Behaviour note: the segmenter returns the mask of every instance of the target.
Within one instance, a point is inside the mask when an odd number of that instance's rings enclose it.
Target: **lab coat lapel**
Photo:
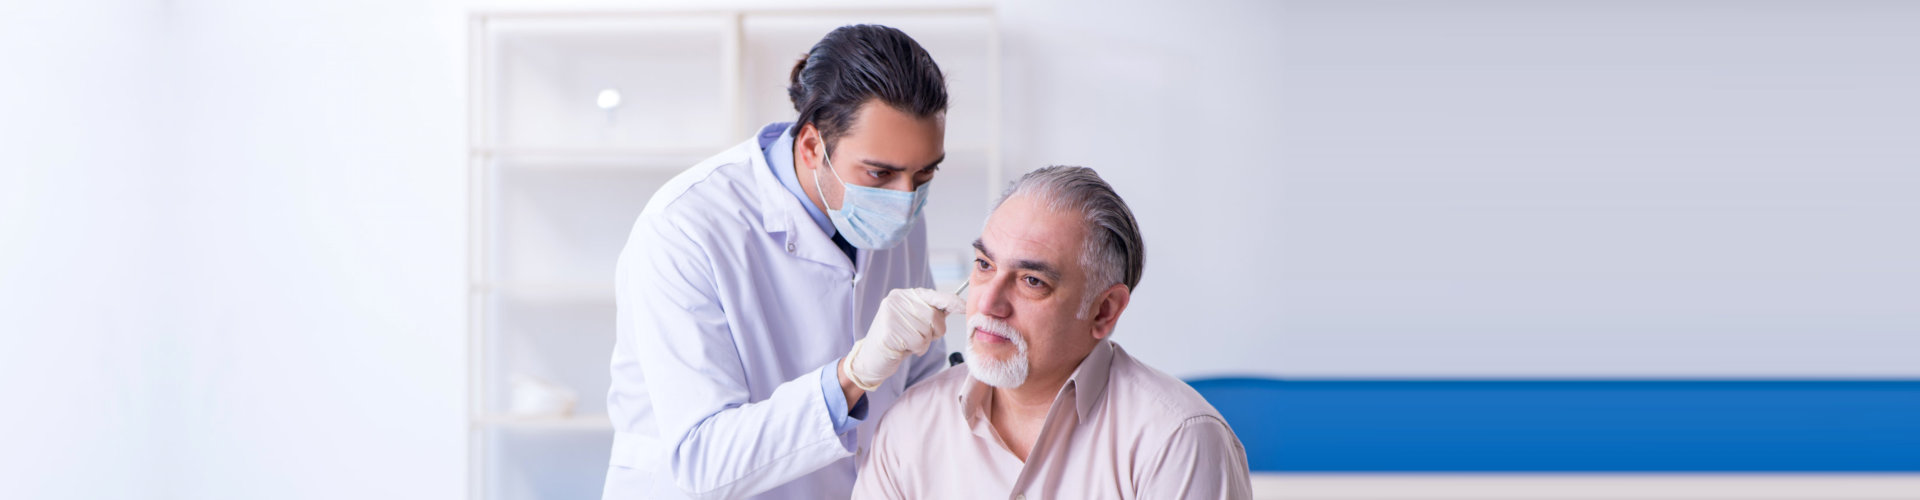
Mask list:
[[[807,214],[801,200],[795,196],[775,177],[760,150],[757,139],[748,140],[738,151],[748,157],[753,166],[752,171],[758,185],[764,209],[762,223],[771,237],[780,238],[789,255],[832,267],[851,277],[855,270],[848,258],[831,239]],[[866,250],[860,250],[861,258],[866,259]]]

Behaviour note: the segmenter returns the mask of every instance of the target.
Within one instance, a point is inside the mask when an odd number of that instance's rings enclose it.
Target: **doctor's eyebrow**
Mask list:
[[[870,159],[862,159],[862,163],[870,166],[896,172],[903,172],[909,169],[904,167]],[[932,169],[937,168],[946,159],[946,155],[942,153],[942,156],[926,166],[921,168],[921,170]]]

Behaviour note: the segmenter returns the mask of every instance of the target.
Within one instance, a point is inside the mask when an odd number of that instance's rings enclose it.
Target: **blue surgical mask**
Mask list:
[[[828,208],[826,212],[840,234],[855,247],[871,250],[883,250],[897,245],[904,240],[927,200],[930,183],[925,183],[910,192],[846,184],[833,168],[831,161],[823,152],[826,167],[843,186],[843,200],[841,209]],[[825,199],[816,168],[814,175],[817,192]]]

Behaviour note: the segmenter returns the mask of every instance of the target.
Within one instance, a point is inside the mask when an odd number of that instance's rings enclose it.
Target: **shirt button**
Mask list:
[[[796,245],[790,242],[791,243],[788,243],[786,248],[789,253],[792,253],[796,251]]]

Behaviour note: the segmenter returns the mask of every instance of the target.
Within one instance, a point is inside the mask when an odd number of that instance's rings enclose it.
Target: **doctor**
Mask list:
[[[798,112],[796,123],[771,123],[754,137],[679,174],[654,194],[633,227],[616,269],[617,329],[607,406],[616,433],[603,496],[607,500],[694,498],[847,498],[871,437],[871,419],[885,412],[904,390],[945,368],[945,314],[964,311],[962,300],[933,291],[921,211],[944,152],[944,116],[947,100],[943,74],[926,51],[905,33],[881,25],[842,26],[823,37],[793,69],[788,93]]]

